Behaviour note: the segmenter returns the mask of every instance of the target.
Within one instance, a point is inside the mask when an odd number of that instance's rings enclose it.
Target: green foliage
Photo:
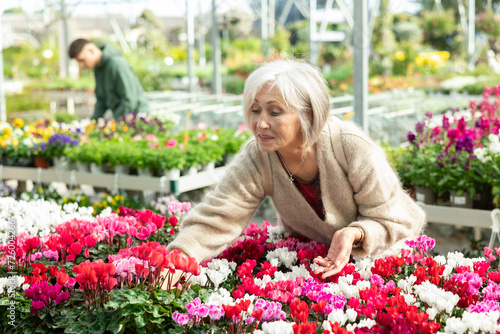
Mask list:
[[[423,33],[422,29],[416,22],[408,21],[402,21],[394,24],[393,30],[397,41],[400,42],[404,41],[420,43],[422,41]]]
[[[56,112],[54,116],[56,122],[60,123],[64,123],[68,124],[74,121],[78,120],[78,116],[74,115],[75,114],[71,115],[70,114],[63,112]]]
[[[248,75],[256,69],[258,65],[254,64],[239,64],[239,65],[232,67],[228,67],[228,74],[235,76],[239,76],[244,78],[248,77]]]
[[[407,186],[411,185],[423,187],[429,187],[436,193],[441,194],[448,189],[444,187],[438,188],[438,181],[442,176],[438,163],[437,158],[440,153],[439,147],[435,146],[429,147],[421,147],[415,150],[409,149],[399,151],[399,164],[395,166],[399,167],[399,173],[402,183]]]
[[[440,11],[422,11],[421,15],[423,20],[422,22],[425,41],[431,45],[435,49],[441,51],[449,51],[455,57],[460,55],[463,39],[462,35],[458,31],[458,26],[453,8],[448,10]]]
[[[18,111],[46,110],[50,109],[49,108],[49,101],[43,95],[39,94],[33,94],[29,89],[24,92],[19,94],[6,95],[6,108],[9,112]]]
[[[270,42],[276,53],[283,55],[287,53],[291,46],[290,41],[291,34],[287,29],[283,27],[279,27],[276,31],[273,37],[270,38]]]
[[[415,44],[409,41],[405,41],[400,43],[397,51],[394,55],[392,65],[393,65],[392,70],[393,75],[399,75],[406,76],[408,73],[409,66],[412,67],[418,54],[418,50],[415,46]],[[399,57],[399,53],[402,53],[403,57]]]
[[[103,165],[108,158],[106,149],[99,140],[93,140],[93,141],[74,147],[71,151],[69,157],[71,161],[78,161],[84,163],[94,163],[97,165]]]
[[[245,81],[244,79],[238,76],[227,76],[223,78],[223,85],[224,87],[226,92],[232,94],[242,94],[244,89]]]
[[[475,27],[477,31],[483,32],[487,34],[489,39],[496,40],[500,37],[500,15],[496,14],[492,11],[483,11],[476,16],[476,25]]]
[[[93,72],[89,71],[83,71],[81,76],[77,79],[72,78],[68,78],[55,77],[48,80],[36,80],[31,82],[29,86],[35,89],[48,90],[93,90],[95,86],[95,82]]]
[[[492,87],[498,84],[500,80],[500,78],[488,78],[490,79],[480,80],[473,84],[465,85],[462,90],[472,95],[481,95],[484,91],[485,87]]]

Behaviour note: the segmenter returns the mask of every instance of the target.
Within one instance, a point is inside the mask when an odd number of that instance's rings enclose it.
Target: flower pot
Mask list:
[[[102,165],[97,165],[97,164],[93,162],[91,163],[90,164],[90,172],[96,174],[103,174],[104,172],[104,166]]]
[[[34,163],[36,168],[41,168],[45,169],[49,168],[50,164],[50,159],[48,158],[35,157],[34,159]]]
[[[62,156],[63,157],[54,157],[53,159],[54,165],[54,169],[59,170],[69,170],[69,161],[66,157]]]
[[[203,171],[213,172],[215,168],[215,162],[211,162],[207,164],[203,167]]]
[[[79,172],[88,173],[89,171],[89,164],[80,162],[76,162],[76,170]]]
[[[436,200],[436,198],[435,194],[430,187],[425,187],[415,186],[415,194],[416,200],[422,202],[426,204],[435,204]]]
[[[452,207],[471,208],[473,207],[473,201],[469,194],[467,192],[463,192],[458,196],[456,191],[450,191],[450,202]]]
[[[128,175],[130,170],[130,167],[128,165],[124,165],[118,164],[119,165],[115,165],[114,170],[115,173],[121,175]]]
[[[152,175],[152,174],[149,167],[139,167],[138,166],[137,171],[138,176],[143,177],[151,177]]]
[[[197,166],[192,166],[188,168],[184,171],[184,175],[195,175],[198,173],[198,169]]]
[[[18,158],[18,159],[14,161],[13,166],[24,167],[34,167],[34,165],[33,158]],[[8,163],[4,163],[1,161],[0,160],[0,164],[7,165],[8,165]]]
[[[450,196],[449,191],[445,191],[445,192],[439,195],[438,193],[436,196],[436,205],[445,206],[450,206]]]
[[[480,209],[484,210],[489,208],[490,204],[492,200],[492,189],[490,188],[486,188],[475,194],[474,198],[473,199],[473,208]]]
[[[166,169],[163,171],[163,175],[167,177],[170,180],[178,180],[180,177],[180,173],[181,173],[180,169],[176,168],[171,168],[173,169],[166,170]]]

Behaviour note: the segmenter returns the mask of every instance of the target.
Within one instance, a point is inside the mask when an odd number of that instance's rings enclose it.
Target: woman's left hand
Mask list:
[[[361,238],[361,233],[356,227],[346,227],[335,232],[327,256],[324,258],[319,256],[314,259],[313,262],[323,267],[315,269],[315,274],[323,273],[322,278],[324,279],[340,272],[349,261],[353,243]]]

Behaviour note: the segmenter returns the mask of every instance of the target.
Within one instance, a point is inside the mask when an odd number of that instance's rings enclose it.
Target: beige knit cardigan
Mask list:
[[[348,167],[347,175],[342,169],[335,158],[331,138],[330,127],[325,125],[317,144],[321,194],[326,215],[324,221],[318,216],[294,185],[290,183],[287,172],[283,168],[275,152],[269,153],[272,181],[272,199],[278,215],[278,222],[293,234],[301,234],[316,241],[330,245],[334,232],[346,226],[358,226],[364,230],[364,239],[362,245],[351,252],[356,256],[363,256],[380,253],[402,240],[416,238],[425,224],[425,213],[403,190],[398,178],[390,166],[382,149],[368,138],[363,132],[352,123],[336,119],[332,121],[340,128],[340,135]],[[168,245],[169,250],[178,249],[200,261],[216,256],[232,244],[234,240],[240,236],[260,204],[265,198],[263,164],[259,157],[260,153],[256,140],[251,138],[229,166],[223,178],[183,220],[180,231],[175,240]]]

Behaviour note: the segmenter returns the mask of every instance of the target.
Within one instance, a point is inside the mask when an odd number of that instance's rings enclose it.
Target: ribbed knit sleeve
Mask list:
[[[224,176],[214,189],[206,193],[202,201],[192,209],[183,220],[180,231],[174,241],[167,246],[167,250],[179,249],[189,256],[194,257],[199,261],[217,256],[221,252],[232,244],[234,240],[241,235],[258,207],[265,197],[263,182],[264,178],[257,143],[252,139],[244,147],[228,167]]]
[[[411,239],[418,236],[425,222],[425,213],[406,193],[402,188],[398,178],[388,162],[384,152],[380,147],[371,141],[368,137],[352,126],[351,129],[344,129],[341,136],[348,165],[348,178],[353,190],[354,199],[358,207],[358,218],[348,226],[358,226],[364,230],[364,240],[361,248],[352,250],[355,256],[364,256],[378,253],[385,250],[404,239]]]

